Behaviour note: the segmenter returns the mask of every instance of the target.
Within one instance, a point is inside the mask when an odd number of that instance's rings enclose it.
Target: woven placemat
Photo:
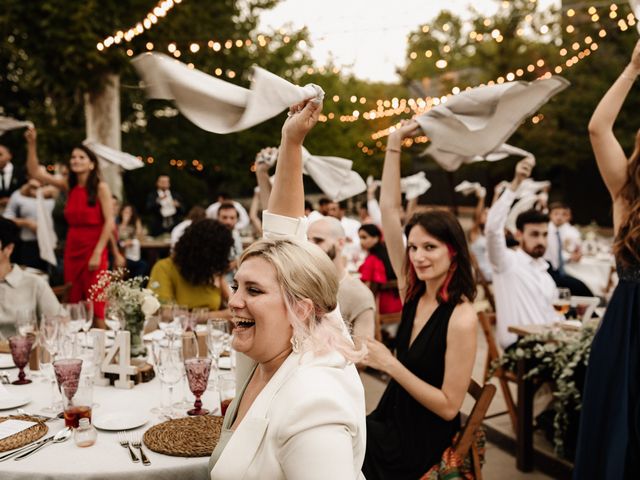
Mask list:
[[[154,426],[145,432],[143,439],[146,446],[155,452],[173,456],[188,457],[195,457],[210,456],[218,442],[224,417],[204,415],[170,420]]]
[[[0,423],[9,420],[21,420],[33,422],[37,423],[29,428],[1,440],[0,441],[0,452],[3,452],[19,448],[39,439],[45,435],[48,431],[48,427],[46,425],[41,419],[24,415],[17,415],[9,417],[0,417]]]

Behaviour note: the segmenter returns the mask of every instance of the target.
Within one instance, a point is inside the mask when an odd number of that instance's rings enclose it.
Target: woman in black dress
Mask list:
[[[460,427],[459,412],[470,381],[476,350],[477,318],[471,303],[475,296],[475,287],[465,235],[455,216],[445,211],[432,211],[415,215],[406,226],[407,246],[404,246],[398,212],[400,205],[400,150],[403,139],[416,133],[418,126],[415,121],[408,121],[389,136],[382,178],[381,203],[383,229],[390,259],[397,276],[403,305],[402,318],[398,332],[395,357],[381,342],[367,340],[368,353],[363,363],[389,374],[391,380],[377,408],[367,417],[367,447],[363,470],[366,479],[417,479],[440,461],[441,456]]]
[[[613,249],[618,269],[619,282],[613,294],[591,348],[584,389],[577,453],[573,478],[577,480],[640,479],[640,131],[636,134],[635,149],[628,160],[613,132],[613,126],[625,99],[640,72],[640,40],[634,49],[630,63],[603,97],[593,114],[589,126],[590,139],[599,169],[613,202],[613,225],[616,238]]]

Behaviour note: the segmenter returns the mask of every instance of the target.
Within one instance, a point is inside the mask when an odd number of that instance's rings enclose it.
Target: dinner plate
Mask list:
[[[141,426],[147,423],[150,420],[146,414],[138,412],[119,411],[105,412],[101,414],[99,410],[93,412],[92,424],[97,428],[103,430],[112,430],[112,431],[133,429]]]
[[[12,368],[16,367],[10,354],[0,354],[0,369]]]
[[[0,410],[6,410],[16,408],[25,405],[31,401],[30,397],[22,395],[12,395],[4,396],[0,395]]]

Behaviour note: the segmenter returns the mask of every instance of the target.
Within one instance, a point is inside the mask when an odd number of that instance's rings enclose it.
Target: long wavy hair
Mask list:
[[[411,230],[416,226],[420,226],[430,235],[447,245],[451,261],[451,265],[445,281],[436,296],[440,303],[450,302],[457,305],[465,300],[472,302],[476,295],[476,288],[468,246],[463,229],[455,216],[448,211],[438,210],[433,210],[428,212],[415,214],[405,227],[405,233],[408,239]],[[414,268],[409,258],[408,246],[405,252],[404,272],[406,279],[407,291],[406,296],[407,300],[423,294],[426,288],[426,283],[418,278]]]
[[[84,152],[88,156],[94,167],[89,173],[85,187],[87,191],[88,203],[90,206],[94,206],[96,202],[99,182],[101,177],[98,159],[94,152],[85,146],[81,144],[75,146],[73,150],[78,149]],[[69,169],[69,190],[73,189],[78,183],[77,174],[72,171],[70,167],[70,163],[68,160],[67,165]]]
[[[396,276],[390,261],[386,247],[382,239],[382,232],[375,224],[362,224],[360,229],[370,236],[378,239],[377,243],[369,250],[369,254],[370,254],[378,258],[383,263],[387,280],[395,280]]]
[[[216,220],[210,219],[205,219],[192,223],[186,230],[174,247],[173,260],[183,278],[193,285],[212,285],[216,276],[226,272],[229,265],[229,256],[233,241],[232,235],[229,229]]]
[[[346,359],[353,362],[361,361],[366,351],[363,347],[358,351],[346,333],[346,327],[337,307],[337,294],[339,282],[335,266],[326,254],[317,246],[309,242],[288,238],[280,239],[264,239],[254,242],[242,255],[239,261],[239,265],[250,258],[261,258],[273,266],[289,313],[289,320],[293,329],[293,336],[299,340],[303,351],[308,350],[317,355],[322,355],[336,350]],[[308,298],[313,303],[314,309],[310,319],[304,319],[296,315],[296,304]]]
[[[618,195],[628,204],[628,209],[622,221],[620,228],[613,246],[613,251],[618,262],[625,266],[640,263],[640,129],[636,135],[635,149],[629,159],[627,169],[627,178],[625,183]]]

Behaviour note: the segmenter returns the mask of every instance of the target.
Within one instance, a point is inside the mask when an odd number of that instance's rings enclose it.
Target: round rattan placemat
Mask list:
[[[1,440],[0,441],[0,452],[3,452],[19,448],[39,439],[45,435],[48,431],[48,428],[42,420],[37,418],[24,415],[16,415],[9,417],[0,417],[0,423],[9,420],[22,420],[26,421],[37,422],[36,424],[29,428]]]
[[[210,456],[218,442],[224,417],[205,415],[170,420],[154,426],[145,432],[143,439],[146,446],[155,452],[173,456],[190,457]]]

